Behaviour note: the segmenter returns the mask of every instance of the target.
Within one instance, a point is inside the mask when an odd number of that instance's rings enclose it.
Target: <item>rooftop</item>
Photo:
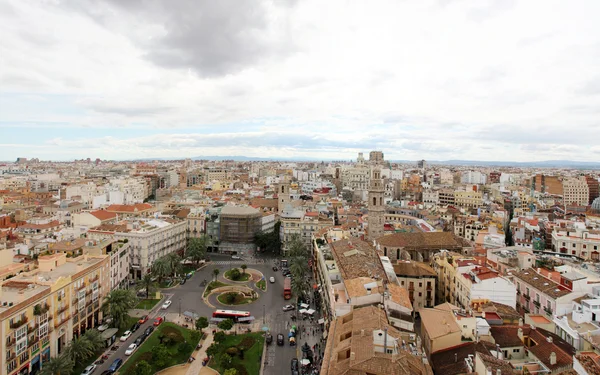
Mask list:
[[[379,279],[383,278],[385,274],[383,267],[379,258],[376,253],[375,249],[367,242],[357,239],[342,239],[344,240],[335,241],[330,244],[331,251],[342,276],[345,280],[360,277],[375,277]]]
[[[568,295],[570,292],[568,289],[552,280],[549,279],[536,272],[533,268],[531,268],[521,271],[514,272],[512,276],[528,284],[537,289],[543,293],[551,297],[556,298]],[[525,289],[521,287],[521,292],[525,294]]]
[[[413,233],[396,233],[383,236],[375,241],[382,246],[409,248],[434,249],[462,249],[466,244],[459,238],[450,232],[417,232]]]
[[[427,276],[436,277],[437,275],[433,269],[427,264],[422,262],[410,262],[402,261],[392,265],[394,269],[396,275],[399,276],[418,277]]]

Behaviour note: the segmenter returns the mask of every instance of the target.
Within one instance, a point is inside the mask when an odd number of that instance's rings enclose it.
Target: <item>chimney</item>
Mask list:
[[[354,361],[355,359],[355,352],[351,352],[350,355],[350,361]]]
[[[519,326],[523,326],[523,318],[519,318]]]
[[[556,353],[555,352],[551,352],[550,357],[550,365],[556,365],[557,360],[556,355]]]
[[[457,361],[458,357],[457,353],[454,353],[455,364]]]
[[[550,335],[548,338],[547,336],[547,341],[548,343],[552,343],[553,341],[552,337]]]
[[[361,337],[363,337],[365,333],[365,330],[363,329],[361,329]]]
[[[518,330],[518,336],[521,341],[523,341],[523,329],[519,327]]]
[[[502,373],[501,369],[497,369],[496,371],[496,375],[502,375]]]

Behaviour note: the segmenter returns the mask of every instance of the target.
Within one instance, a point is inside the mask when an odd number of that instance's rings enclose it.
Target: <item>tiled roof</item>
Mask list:
[[[53,228],[59,226],[60,226],[60,222],[56,220],[43,224],[30,224],[32,223],[25,224],[19,227],[21,229],[46,229]]]
[[[119,212],[126,213],[130,213],[147,211],[153,208],[154,207],[150,204],[144,203],[137,203],[139,204],[129,205],[116,205],[118,204],[111,205],[106,208],[106,211],[114,212],[121,213]]]
[[[437,232],[417,233],[396,233],[383,236],[375,241],[382,246],[405,248],[436,249],[457,249],[463,247],[463,243],[451,232]]]
[[[422,324],[427,333],[429,338],[433,339],[457,332],[461,332],[461,329],[456,322],[452,312],[430,308],[427,308],[419,310]]]
[[[490,327],[490,333],[496,343],[502,348],[524,346],[523,342],[518,336],[518,329],[521,328],[523,331],[523,335],[526,336],[530,329],[528,326],[523,326],[521,327],[514,325],[503,325],[501,326],[494,326]]]
[[[521,280],[537,289],[543,293],[549,296],[554,298],[558,298],[569,294],[571,292],[563,286],[547,278],[536,272],[533,268],[526,269],[528,270],[518,271],[513,273],[514,277]],[[525,293],[524,287],[521,287],[521,292]]]
[[[572,358],[576,351],[573,347],[556,335],[541,328],[536,328],[529,331],[529,338],[535,341],[536,345],[529,346],[529,350],[541,361],[552,370],[559,369],[571,365],[572,367],[573,360]],[[553,351],[556,355],[556,364],[552,365],[550,363],[550,356]],[[552,337],[552,342],[548,342],[548,337]]]
[[[376,276],[380,278],[384,277],[385,273],[375,249],[367,242],[354,238],[352,239],[345,239],[332,242],[330,246],[337,265],[344,279],[350,279],[358,277],[372,277]]]
[[[435,272],[430,266],[425,263],[412,261],[413,262],[401,262],[393,264],[394,270],[396,275],[401,276],[417,277],[424,276],[438,276]]]
[[[480,306],[482,311],[489,312],[495,312],[503,319],[514,319],[518,320],[521,316],[515,309],[510,306],[502,304],[497,302],[490,301]]]
[[[113,212],[109,212],[104,210],[98,210],[100,211],[96,211],[90,212],[91,215],[102,221],[112,220],[112,219],[116,218],[117,214],[118,213]]]

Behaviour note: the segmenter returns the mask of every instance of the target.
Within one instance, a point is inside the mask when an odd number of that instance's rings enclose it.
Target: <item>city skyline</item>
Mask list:
[[[596,70],[600,57],[600,34],[590,14],[599,13],[600,4],[591,1],[561,2],[460,1],[386,2],[359,4],[305,2],[243,3],[180,2],[173,4],[141,1],[122,2],[112,1],[99,4],[91,1],[34,3],[15,1],[0,1],[0,115],[0,161],[22,157],[49,160],[70,160],[90,157],[113,160],[223,156],[341,160],[353,160],[360,151],[383,150],[388,160],[435,160],[526,161],[567,160],[595,162],[600,159],[598,112],[600,105],[600,78]]]

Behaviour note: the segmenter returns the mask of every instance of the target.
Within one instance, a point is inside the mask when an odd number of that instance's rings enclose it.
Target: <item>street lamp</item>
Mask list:
[[[263,304],[263,325],[267,326],[266,325],[266,311],[265,304]]]
[[[181,316],[181,298],[179,298],[179,316]]]

